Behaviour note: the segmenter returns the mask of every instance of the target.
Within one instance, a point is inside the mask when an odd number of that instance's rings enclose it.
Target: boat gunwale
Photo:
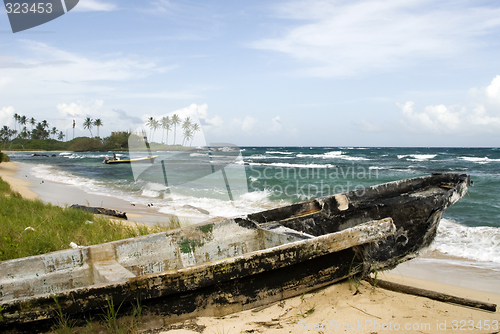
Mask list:
[[[393,220],[389,217],[379,220],[374,220],[337,232],[327,234],[309,239],[298,240],[288,243],[246,253],[233,257],[206,262],[177,269],[142,275],[114,282],[107,282],[67,289],[61,291],[11,299],[0,303],[0,305],[31,303],[35,301],[51,300],[55,298],[86,293],[91,290],[96,292],[101,289],[110,289],[126,285],[135,286],[140,286],[142,282],[157,279],[162,279],[164,283],[169,279],[173,281],[177,278],[195,278],[197,274],[205,274],[207,269],[226,268],[233,268],[229,272],[235,272],[233,276],[227,278],[223,281],[258,274],[267,270],[261,266],[256,266],[244,275],[238,270],[234,270],[238,263],[242,269],[245,264],[253,261],[261,263],[267,260],[270,264],[271,257],[276,256],[280,259],[273,264],[273,270],[292,265],[284,260],[286,253],[296,253],[298,249],[303,250],[304,246],[312,245],[309,252],[296,257],[300,261],[293,261],[293,263],[302,262],[322,256],[326,254],[338,252],[346,249],[375,241],[393,234],[396,230]],[[375,235],[370,235],[365,239],[360,238],[357,244],[345,244],[338,246],[340,239],[355,239],[354,234],[379,227],[379,233]],[[196,284],[190,288],[178,289],[174,292],[183,292],[204,287],[213,283],[217,279],[213,278],[205,284]],[[271,231],[263,230],[267,233],[276,233]],[[228,273],[220,273],[223,275]]]

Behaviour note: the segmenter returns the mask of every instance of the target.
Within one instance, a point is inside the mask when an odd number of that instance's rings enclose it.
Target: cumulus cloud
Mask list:
[[[480,126],[486,131],[491,130],[496,130],[500,129],[500,117],[496,116],[492,116],[488,114],[484,105],[478,105],[468,117],[469,124]]]
[[[255,118],[248,116],[246,116],[243,121],[241,125],[241,129],[246,132],[250,132],[253,128],[253,127],[256,123],[257,120]]]
[[[103,104],[103,100],[96,100],[89,104],[85,104],[81,102],[72,102],[68,104],[64,103],[57,104],[56,108],[57,108],[62,116],[69,117],[87,117],[90,115],[95,115],[99,114],[99,110]]]
[[[423,59],[446,59],[461,53],[473,51],[479,47],[478,38],[496,32],[500,26],[500,8],[467,2],[457,3],[450,0],[435,6],[424,0],[407,1],[393,0],[365,0],[349,1],[299,0],[274,6],[276,17],[284,19],[286,25],[270,37],[253,42],[248,46],[258,49],[280,52],[301,61],[304,65],[306,74],[314,76],[340,76],[382,69],[390,69],[415,63]]]
[[[424,107],[422,111],[418,111],[413,101],[408,101],[402,104],[397,104],[401,111],[402,118],[400,121],[406,130],[414,133],[431,134],[458,134],[465,133],[472,134],[497,133],[500,129],[500,76],[497,75],[488,86],[481,88],[472,88],[470,96],[474,99],[469,105],[453,105],[449,106],[441,104],[437,105],[431,105]]]
[[[248,133],[252,131],[255,124],[256,124],[257,120],[251,116],[247,116],[243,119],[237,118],[232,119],[233,129],[240,130],[241,130]]]
[[[485,89],[485,93],[487,98],[489,102],[500,105],[500,75],[497,75],[492,81]]]
[[[412,132],[419,133],[423,132],[439,134],[445,134],[456,133],[462,126],[461,114],[465,114],[463,110],[458,112],[454,111],[452,107],[441,105],[426,106],[422,112],[418,112],[414,110],[414,102],[410,101],[403,104],[398,104],[404,117],[403,122],[406,128]]]
[[[0,109],[0,123],[2,126],[5,125],[9,126],[12,122],[13,124],[13,116],[15,112],[15,108],[11,106],[7,106]]]

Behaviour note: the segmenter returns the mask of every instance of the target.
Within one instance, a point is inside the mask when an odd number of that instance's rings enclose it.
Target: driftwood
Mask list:
[[[439,301],[444,302],[452,303],[456,304],[480,309],[489,311],[496,312],[496,304],[487,303],[470,299],[463,298],[450,295],[433,291],[409,286],[386,281],[377,279],[376,281],[372,278],[368,277],[366,279],[371,285],[396,292],[400,292],[413,295],[420,296]]]
[[[116,210],[103,208],[101,207],[92,207],[75,204],[70,206],[72,207],[70,208],[75,208],[91,212],[91,213],[98,214],[106,215],[124,219],[127,220],[127,217],[125,212],[121,212]]]

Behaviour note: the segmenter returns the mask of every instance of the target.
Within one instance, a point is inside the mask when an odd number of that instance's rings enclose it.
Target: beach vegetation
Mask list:
[[[53,330],[58,334],[71,334],[75,321],[70,319],[67,315],[63,313],[59,303],[56,297],[53,297],[54,301],[56,304],[57,309],[56,311],[57,315],[56,319],[56,323],[53,327]]]
[[[10,158],[4,153],[0,152],[0,163],[3,162],[9,162],[10,160]]]
[[[68,249],[71,242],[75,243],[80,246],[86,246],[118,240],[156,232],[166,231],[168,228],[160,226],[154,226],[146,228],[137,228],[108,219],[104,217],[96,216],[89,212],[72,208],[63,208],[45,203],[39,200],[30,200],[24,199],[16,192],[12,191],[8,183],[0,179],[0,222],[0,261],[42,254],[59,250]],[[94,224],[85,224],[91,220]]]
[[[309,309],[308,309],[305,311],[304,312],[300,311],[301,312],[297,315],[304,318],[305,318],[314,313],[316,309],[316,306],[314,305]]]
[[[83,128],[89,130],[90,137],[80,137],[74,138],[74,132],[76,123],[73,119],[73,140],[68,140],[67,131],[65,133],[54,126],[50,127],[49,123],[45,120],[38,122],[33,118],[29,118],[15,113],[14,118],[16,122],[14,129],[4,126],[0,128],[0,149],[8,150],[25,151],[41,150],[48,151],[77,151],[82,152],[90,151],[94,152],[99,151],[103,152],[108,151],[122,151],[128,149],[128,141],[131,131],[122,131],[112,132],[110,136],[104,138],[100,138],[99,131],[104,124],[100,118],[94,119],[86,117],[83,123]],[[189,116],[182,120],[176,113],[170,117],[166,116],[158,120],[153,117],[149,117],[145,125],[150,128],[149,141],[150,149],[165,150],[167,145],[169,150],[185,150],[191,145],[195,134],[201,130],[200,125],[192,121]],[[181,125],[183,132],[183,137],[182,144],[176,144],[176,131],[177,125]],[[154,133],[160,129],[162,130],[162,134],[161,143],[153,142]],[[169,134],[173,127],[174,133],[173,144],[168,144]],[[95,125],[97,129],[97,137],[93,136],[92,129]],[[164,141],[166,131],[166,140]]]
[[[348,278],[349,286],[350,289],[354,288],[355,290],[354,296],[355,294],[361,293],[359,289],[363,276],[361,273],[363,268],[363,263],[361,262],[356,262],[356,257],[353,257],[353,258],[350,265]]]

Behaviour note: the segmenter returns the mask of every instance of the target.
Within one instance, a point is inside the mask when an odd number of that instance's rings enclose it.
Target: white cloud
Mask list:
[[[496,104],[500,104],[500,75],[497,75],[492,81],[489,86],[486,87],[485,92],[486,95],[489,101]]]
[[[453,111],[454,107],[448,107],[444,105],[440,105],[428,106],[424,108],[423,112],[418,112],[414,111],[414,102],[409,101],[402,105],[398,104],[401,109],[404,116],[403,122],[408,130],[415,133],[425,133],[446,134],[455,133],[461,131],[462,124],[461,115],[465,112],[462,110],[458,112]]]
[[[468,116],[468,120],[469,124],[480,126],[486,131],[493,129],[494,130],[500,130],[500,117],[491,116],[488,114],[484,105],[479,105],[474,109],[472,114]]]
[[[112,11],[116,9],[117,8],[115,4],[94,0],[80,0],[77,5],[74,9],[74,11]]]
[[[474,101],[467,105],[457,105],[447,106],[442,104],[436,105],[431,105],[424,107],[423,111],[415,111],[415,102],[409,101],[403,104],[397,104],[401,110],[402,118],[399,123],[408,131],[414,133],[425,134],[482,135],[488,133],[498,135],[500,130],[500,76],[497,75],[488,86],[481,88],[473,88],[469,90],[469,97]]]
[[[6,56],[0,57],[0,68],[2,68],[2,75],[0,86],[8,81],[9,85],[5,87],[5,91],[9,89],[13,92],[30,90],[34,93],[38,92],[42,95],[63,89],[80,93],[85,91],[100,92],[111,91],[113,88],[105,88],[103,82],[122,81],[140,79],[152,74],[163,73],[166,67],[161,67],[151,61],[133,56],[126,56],[119,54],[109,55],[105,54],[92,57],[66,51],[44,43],[27,40],[22,40],[20,45],[25,53],[19,57],[10,57]],[[99,80],[99,84],[88,84]]]
[[[253,128],[257,121],[256,119],[250,116],[246,116],[244,119],[236,118],[232,119],[233,128],[232,130],[240,131],[240,130],[245,132],[247,133],[252,132]]]
[[[254,48],[281,52],[303,62],[306,68],[306,74],[316,76],[330,76],[349,75],[361,72],[404,66],[423,59],[445,59],[460,53],[476,49],[479,44],[478,38],[491,33],[500,27],[500,9],[492,6],[481,6],[468,2],[458,4],[452,1],[442,2],[437,5],[427,0],[402,1],[398,0],[366,0],[350,1],[300,0],[274,6],[277,16],[286,19],[287,26],[273,37],[253,42],[250,46]],[[290,28],[289,22],[297,22]]]
[[[243,131],[248,132],[252,131],[253,127],[256,123],[258,121],[254,118],[249,116],[246,116],[243,121],[241,127]]]
[[[0,125],[2,126],[6,125],[9,126],[9,125],[14,123],[13,118],[13,116],[15,112],[15,108],[11,106],[8,106],[1,109],[0,110]]]
[[[88,117],[91,115],[99,115],[99,110],[103,104],[103,100],[95,100],[92,104],[88,105],[89,104],[85,105],[80,102],[77,103],[73,102],[69,104],[63,103],[57,104],[56,108],[57,108],[62,116],[69,117]]]

